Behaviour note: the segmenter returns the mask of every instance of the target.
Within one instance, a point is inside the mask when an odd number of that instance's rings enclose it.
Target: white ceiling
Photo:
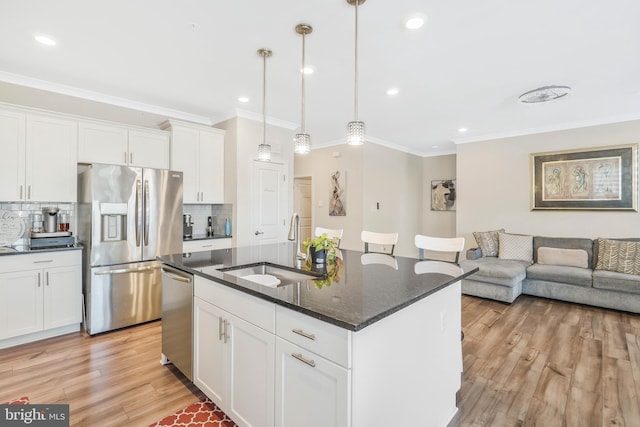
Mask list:
[[[344,0],[103,0],[1,0],[0,27],[0,101],[153,126],[169,116],[213,125],[239,113],[262,119],[262,60],[255,51],[262,47],[270,48],[274,54],[267,62],[267,116],[296,127],[300,120],[300,92],[301,38],[293,29],[301,22],[313,25],[313,33],[307,36],[307,63],[316,69],[307,79],[307,131],[316,147],[344,140],[346,122],[353,120],[354,36],[354,8]],[[461,142],[640,118],[640,3],[636,0],[456,0],[369,0],[360,6],[359,115],[371,140],[423,156],[455,152],[453,141]],[[533,88],[554,84],[572,86],[572,94],[553,102],[536,104],[518,103],[518,95]],[[404,19],[416,11],[429,16],[425,27],[411,32],[403,27]],[[32,39],[35,32],[47,33],[59,42],[55,47],[42,46]],[[400,90],[394,98],[385,93],[391,86]],[[252,99],[245,105],[236,100],[242,94]]]

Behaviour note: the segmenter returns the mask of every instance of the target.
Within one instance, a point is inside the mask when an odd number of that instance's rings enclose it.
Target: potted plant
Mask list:
[[[327,233],[324,233],[319,236],[304,241],[303,244],[304,249],[308,254],[308,258],[312,264],[324,264],[325,262],[332,263],[335,259],[337,247],[339,243],[339,238],[336,237],[332,238],[328,237]]]

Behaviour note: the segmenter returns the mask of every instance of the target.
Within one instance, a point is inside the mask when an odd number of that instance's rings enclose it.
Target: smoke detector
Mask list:
[[[525,103],[535,103],[546,102],[554,100],[565,96],[571,92],[571,87],[568,86],[552,85],[538,88],[524,93],[519,96],[520,102]]]

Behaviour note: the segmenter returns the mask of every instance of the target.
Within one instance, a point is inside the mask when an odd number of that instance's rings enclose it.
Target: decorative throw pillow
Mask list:
[[[499,259],[520,260],[532,263],[533,259],[533,236],[529,235],[525,235],[509,234],[500,232],[502,233],[498,233],[499,247]]]
[[[586,251],[582,249],[567,249],[551,247],[538,247],[537,262],[541,264],[576,267],[583,268],[588,268],[588,255]]]
[[[598,238],[598,261],[595,269],[611,271],[629,274],[640,275],[640,242],[623,241]]]
[[[483,257],[498,257],[499,248],[498,233],[505,232],[504,228],[499,230],[482,232],[473,232],[474,237],[478,245],[482,252]]]

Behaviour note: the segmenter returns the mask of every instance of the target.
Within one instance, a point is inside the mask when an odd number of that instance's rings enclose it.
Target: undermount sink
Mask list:
[[[265,286],[272,287],[278,287],[297,283],[303,281],[321,278],[322,274],[315,274],[311,272],[302,272],[280,267],[275,265],[264,263],[259,264],[243,265],[230,267],[218,270],[224,273]]]

